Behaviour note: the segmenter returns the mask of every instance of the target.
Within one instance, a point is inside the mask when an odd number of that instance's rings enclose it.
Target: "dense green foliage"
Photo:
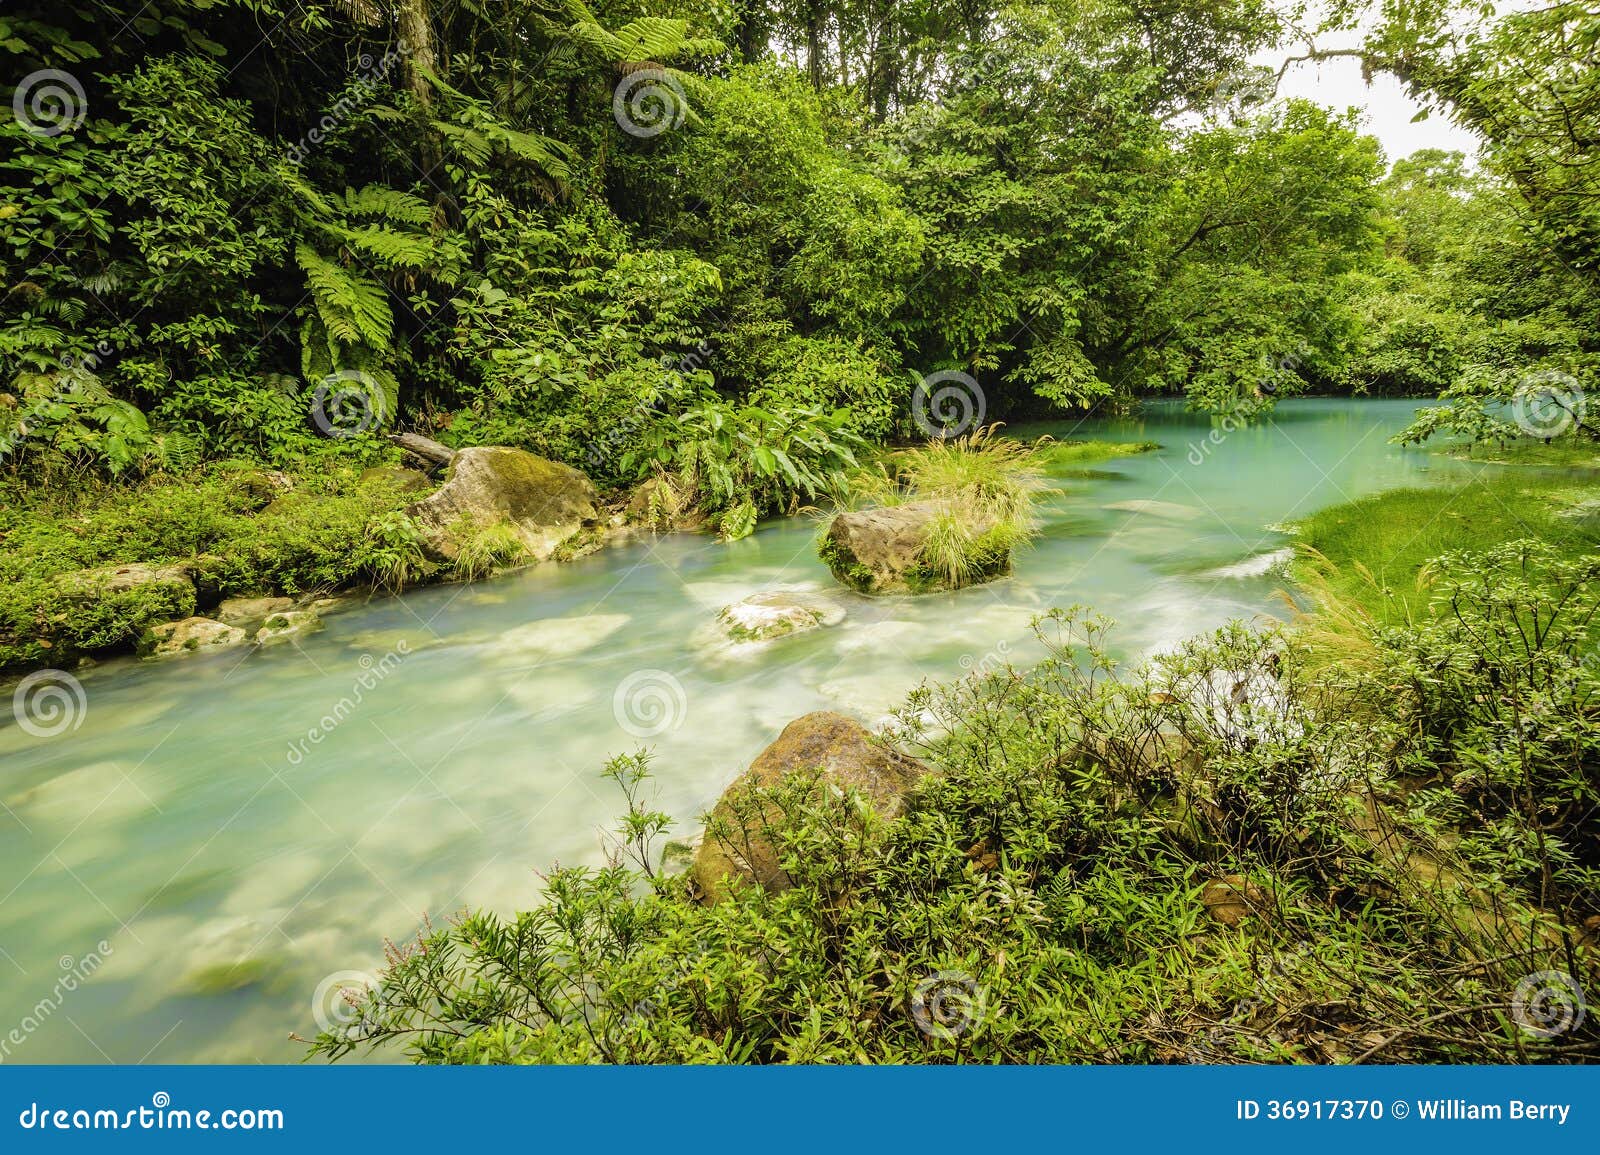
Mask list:
[[[1306,389],[1442,396],[1402,438],[1460,435],[1478,455],[1530,437],[1588,463],[1600,350],[1600,17],[1577,2],[1494,16],[1475,7],[1335,4],[1335,22],[1373,15],[1359,56],[1483,139],[1482,165],[1438,151],[1387,159],[1350,113],[1260,96],[1255,54],[1299,39],[1289,13],[1257,0],[945,3],[478,0],[16,0],[0,18],[11,118],[0,119],[0,669],[58,662],[128,644],[146,628],[230,595],[402,586],[430,573],[384,433],[417,430],[451,445],[511,445],[581,467],[609,491],[648,485],[644,522],[669,525],[686,512],[733,540],[766,516],[849,496],[948,503],[927,564],[955,586],[1025,541],[1038,461],[975,430],[1010,415],[1127,407],[1158,393],[1243,421]],[[1517,979],[1545,970],[1600,982],[1579,927],[1600,908],[1592,510],[1560,480],[1488,474],[1458,491],[1392,494],[1306,522],[1306,542],[1324,555],[1319,623],[1290,634],[1230,631],[1136,671],[1115,668],[1092,619],[1047,618],[1052,660],[918,694],[896,736],[938,769],[895,823],[801,779],[771,797],[792,888],[701,906],[656,861],[643,753],[612,765],[630,806],[610,868],[556,872],[545,904],[510,921],[476,913],[395,953],[385,986],[319,1052],[395,1042],[427,1061],[1553,1059],[1595,1056],[1597,1021],[1546,1039],[1515,1022]],[[505,524],[465,541],[451,573],[471,579],[525,559],[527,547]],[[83,572],[134,562],[183,566],[185,580],[86,598]],[[872,445],[927,439],[879,477],[865,490],[857,472]]]
[[[492,11],[460,0],[305,5],[274,0],[159,0],[136,11],[111,3],[13,8],[0,22],[18,116],[0,125],[0,335],[5,468],[13,478],[180,469],[230,456],[284,465],[333,432],[349,453],[387,427],[418,427],[456,443],[511,443],[582,466],[607,483],[642,479],[686,422],[847,409],[851,432],[876,439],[917,429],[915,383],[938,369],[972,373],[990,418],[1018,410],[1126,403],[1144,393],[1180,391],[1216,412],[1251,413],[1307,386],[1433,393],[1539,369],[1589,379],[1597,356],[1588,162],[1566,169],[1593,125],[1592,75],[1562,53],[1593,56],[1593,23],[1531,14],[1493,23],[1448,67],[1436,39],[1375,45],[1369,54],[1488,137],[1490,169],[1468,174],[1457,157],[1419,156],[1383,176],[1377,147],[1344,116],[1301,103],[1251,104],[1247,58],[1289,34],[1283,15],[1253,0],[1166,7],[1039,0],[993,7],[682,5],[670,15],[632,5],[523,0]],[[764,454],[697,474],[712,514],[785,507],[831,470],[831,444],[768,477]],[[777,49],[801,45],[799,69]],[[1541,88],[1525,68],[1554,70]]]

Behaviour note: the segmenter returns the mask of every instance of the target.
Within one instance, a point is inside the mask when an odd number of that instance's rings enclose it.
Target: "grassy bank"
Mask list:
[[[0,673],[128,648],[146,627],[201,611],[233,596],[300,595],[364,585],[392,589],[424,576],[420,546],[399,510],[417,497],[416,484],[427,480],[390,464],[365,468],[333,456],[286,471],[268,471],[246,464],[223,463],[185,476],[157,475],[135,484],[84,482],[77,485],[7,489],[0,497]],[[93,593],[94,580],[68,576],[133,564],[183,569],[195,588],[155,585],[111,593]]]
[[[1425,609],[1430,596],[1429,560],[1454,551],[1482,552],[1512,539],[1541,541],[1563,556],[1576,557],[1600,547],[1600,475],[1487,465],[1468,483],[1456,486],[1388,491],[1322,510],[1297,523],[1301,553],[1295,574],[1315,590],[1355,605],[1379,621],[1404,621]],[[1518,451],[1526,464],[1565,465],[1572,452],[1564,447],[1525,446]]]

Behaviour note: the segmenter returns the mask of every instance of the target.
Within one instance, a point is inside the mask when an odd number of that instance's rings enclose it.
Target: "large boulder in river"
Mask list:
[[[965,522],[962,527],[968,536],[969,569],[964,581],[952,582],[941,567],[929,564],[925,552],[931,535],[950,507],[935,501],[916,501],[897,506],[842,512],[833,518],[818,552],[838,580],[863,593],[922,593],[990,580],[1010,571],[1010,542],[997,533],[993,522]]]
[[[234,597],[223,600],[215,610],[215,619],[227,625],[236,626],[247,630],[258,626],[273,614],[293,610],[295,606],[294,600],[288,597],[263,596],[259,597]]]
[[[441,489],[405,510],[423,532],[429,552],[446,561],[454,561],[464,540],[477,531],[502,523],[509,525],[536,560],[549,559],[564,542],[601,517],[598,494],[589,478],[577,469],[509,447],[474,447],[456,451]]]
[[[819,773],[818,786],[859,791],[882,817],[895,818],[903,811],[906,793],[930,770],[921,763],[871,740],[871,734],[857,722],[834,712],[818,711],[792,721],[725,792],[711,812],[711,821],[694,856],[692,874],[702,893],[713,903],[727,896],[732,885],[755,884],[770,890],[784,890],[791,884],[767,830],[780,816],[776,804],[753,791],[778,786],[788,775]]]

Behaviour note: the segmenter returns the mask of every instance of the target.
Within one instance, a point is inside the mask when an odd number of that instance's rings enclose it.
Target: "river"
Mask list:
[[[841,592],[843,624],[758,647],[719,646],[707,628],[720,607],[775,584],[834,586],[814,552],[815,522],[776,521],[732,545],[693,535],[669,535],[476,585],[430,588],[338,612],[302,643],[161,662],[110,661],[82,673],[85,707],[61,735],[34,737],[0,714],[0,1058],[14,1062],[283,1062],[301,1057],[288,1032],[314,1033],[317,992],[326,1008],[333,975],[376,968],[383,936],[409,937],[425,911],[437,919],[468,904],[511,911],[537,900],[540,867],[599,861],[598,834],[621,806],[597,772],[611,753],[653,747],[660,803],[687,833],[729,780],[794,716],[825,707],[878,718],[922,679],[949,679],[984,663],[1033,657],[1029,620],[1048,607],[1084,603],[1117,620],[1116,649],[1137,656],[1227,621],[1276,613],[1283,576],[1267,567],[1291,539],[1270,526],[1369,491],[1453,477],[1464,466],[1386,442],[1412,415],[1412,401],[1307,399],[1283,403],[1270,423],[1228,432],[1169,403],[1150,406],[1139,418],[1030,427],[1024,433],[1161,442],[1163,450],[1057,478],[1037,546],[1019,556],[1013,578],[950,595],[873,600]]]

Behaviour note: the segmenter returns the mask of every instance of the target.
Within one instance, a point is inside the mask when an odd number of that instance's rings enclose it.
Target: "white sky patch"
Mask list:
[[[1436,109],[1428,119],[1413,123],[1412,118],[1424,107],[1409,95],[1399,81],[1388,74],[1375,74],[1370,87],[1363,82],[1359,61],[1349,57],[1316,62],[1300,62],[1290,66],[1277,90],[1280,98],[1302,98],[1341,110],[1353,106],[1363,110],[1365,131],[1379,140],[1389,164],[1424,148],[1458,150],[1473,158],[1478,152],[1478,137],[1453,123],[1445,113]],[[1276,69],[1286,57],[1301,54],[1303,48],[1258,58],[1260,62]]]

